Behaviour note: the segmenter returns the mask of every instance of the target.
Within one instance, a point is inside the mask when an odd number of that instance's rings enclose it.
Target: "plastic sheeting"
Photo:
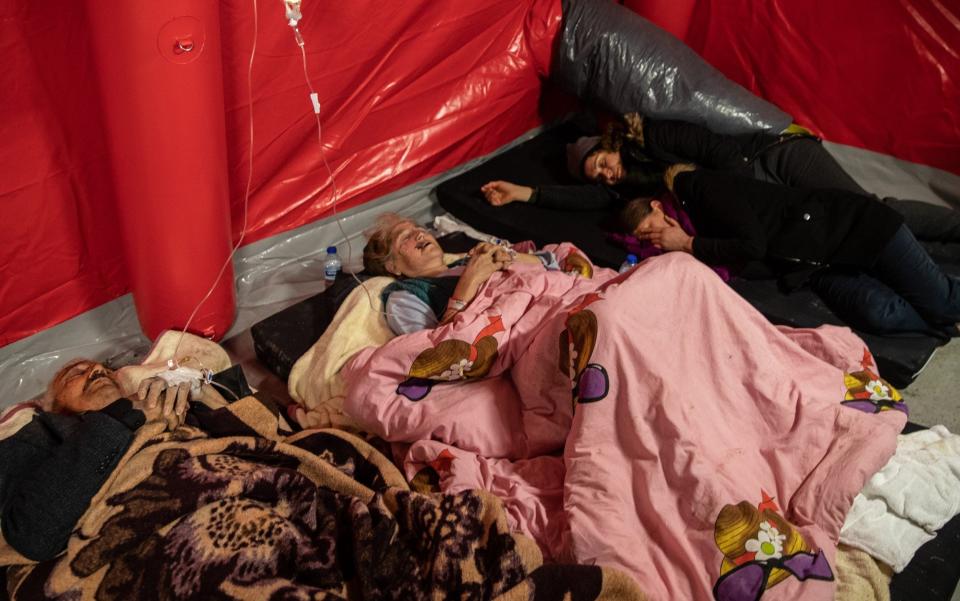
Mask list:
[[[740,133],[765,130],[779,132],[790,124],[791,116],[729,80],[672,35],[626,8],[615,3],[592,0],[563,0],[564,22],[550,77],[584,101],[618,114],[635,111],[658,118],[683,120],[702,124],[720,133]]]
[[[336,220],[326,219],[244,246],[234,258],[235,286],[237,294],[237,318],[228,334],[224,346],[235,350],[243,345],[251,325],[301,300],[324,290],[323,259],[326,247],[334,245],[343,259],[345,272],[362,269],[363,230],[372,225],[380,212],[393,211],[421,223],[429,222],[440,210],[431,196],[431,190],[442,181],[473,168],[488,157],[479,157],[445,173],[432,177],[340,214]],[[42,392],[56,370],[70,359],[82,357],[108,361],[117,366],[139,361],[150,348],[150,342],[140,331],[131,296],[125,295],[53,327],[0,349],[0,408],[28,399]],[[543,129],[535,128],[495,152],[501,152],[538,134]]]
[[[305,0],[300,25],[307,57],[307,75],[320,97],[324,155],[335,176],[339,211],[439,173],[498,147],[554,115],[541,115],[541,72],[550,62],[552,42],[561,23],[560,0],[487,0],[380,2],[321,3]],[[0,345],[8,344],[126,293],[130,288],[115,212],[118,201],[107,151],[112,145],[104,125],[105,103],[97,84],[99,66],[94,61],[85,2],[14,0],[0,7],[0,42],[5,58],[0,78],[0,166],[0,217],[5,229],[0,254]],[[219,3],[231,214],[234,241],[243,223],[243,193],[247,184],[250,114],[254,116],[253,177],[245,243],[255,241],[314,221],[331,213],[335,193],[322,158],[299,48],[283,16],[282,2],[259,1],[259,33],[252,81],[253,105],[247,103],[247,72],[253,33],[252,0],[225,0]],[[191,14],[191,6],[208,0],[178,0],[162,3],[170,18]],[[162,222],[144,222],[142,227],[174,229],[190,215],[172,211]],[[137,103],[135,95],[111,101]]]
[[[118,224],[113,208],[115,200],[101,116],[95,66],[89,46],[82,2],[42,3],[18,0],[0,3],[0,53],[4,57],[0,77],[0,218],[3,229],[0,238],[0,346],[101,304],[126,292],[128,288]]]
[[[886,154],[960,174],[960,2],[940,0],[846,0],[842,2],[763,2],[755,0],[697,0],[685,41],[705,59],[734,80],[793,114],[796,121],[822,134],[825,139]]]

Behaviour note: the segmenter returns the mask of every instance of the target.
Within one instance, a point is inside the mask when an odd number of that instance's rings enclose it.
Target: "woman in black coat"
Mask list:
[[[623,222],[636,236],[668,251],[687,251],[706,263],[742,270],[750,263],[760,262],[790,289],[807,282],[841,318],[864,330],[880,333],[934,330],[956,336],[960,314],[960,280],[945,275],[903,223],[902,215],[870,197],[838,189],[791,188],[729,173],[697,169],[692,165],[676,165],[666,171],[665,181],[691,219],[697,233],[690,237],[676,222],[665,215],[658,200],[644,199],[633,200],[623,211]]]
[[[661,186],[663,173],[673,163],[693,163],[705,168],[740,175],[761,181],[794,187],[836,189],[869,196],[825,149],[816,137],[805,133],[721,135],[689,122],[645,118],[636,113],[630,113],[610,127],[604,136],[583,137],[567,147],[568,170],[585,184],[579,185],[523,186],[504,181],[491,181],[481,188],[486,200],[495,207],[518,201],[534,203],[541,207],[560,210],[592,210],[610,207],[620,208],[633,198],[655,194]],[[920,201],[885,198],[883,202],[902,215],[914,235],[932,246],[941,258],[960,261],[960,212]]]

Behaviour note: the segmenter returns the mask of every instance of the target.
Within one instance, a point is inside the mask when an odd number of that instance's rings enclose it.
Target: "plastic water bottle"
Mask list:
[[[329,282],[334,281],[341,269],[342,265],[335,246],[329,246],[326,250],[326,256],[324,262],[324,279]]]
[[[632,254],[627,254],[626,258],[619,268],[619,273],[623,273],[629,270],[638,264],[638,259],[636,255]]]

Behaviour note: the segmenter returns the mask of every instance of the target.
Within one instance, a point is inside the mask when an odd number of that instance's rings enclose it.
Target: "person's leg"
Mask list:
[[[831,268],[817,272],[810,280],[810,287],[838,317],[851,326],[863,331],[880,334],[908,332],[927,332],[931,329],[922,316],[902,297],[878,280],[860,271]]]
[[[905,223],[917,239],[921,241],[928,250],[934,249],[938,258],[951,261],[960,262],[960,211],[950,208],[914,200],[904,200],[893,198],[882,198],[883,202],[903,216]]]
[[[882,281],[908,302],[933,326],[946,326],[960,322],[960,280],[946,275],[942,270],[930,257],[906,226],[901,226],[897,232],[883,250],[874,266],[869,270],[871,275]]]
[[[754,176],[762,181],[782,184],[793,187],[834,188],[876,197],[863,189],[840,165],[817,140],[806,138],[800,138],[775,145],[764,152],[754,163]],[[919,240],[940,260],[960,262],[960,211],[950,208],[919,201],[890,198],[879,199],[902,215],[905,223]]]
[[[840,165],[817,140],[810,138],[797,138],[780,143],[769,148],[758,157],[755,163],[755,175],[760,179],[793,187],[824,188],[840,189],[865,195],[869,195]]]

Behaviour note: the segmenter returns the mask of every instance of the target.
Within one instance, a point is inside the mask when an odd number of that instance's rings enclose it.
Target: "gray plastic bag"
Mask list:
[[[550,78],[584,101],[617,114],[637,111],[655,118],[684,120],[705,126],[718,133],[744,133],[758,131],[780,132],[792,122],[791,116],[728,79],[675,37],[628,9],[609,0],[562,0],[563,24]]]

